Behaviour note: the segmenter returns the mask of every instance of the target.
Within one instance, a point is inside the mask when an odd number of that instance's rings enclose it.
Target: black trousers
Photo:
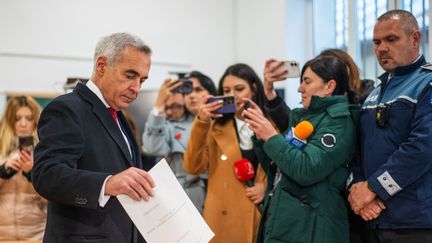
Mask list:
[[[373,231],[374,236],[370,237],[373,241],[371,242],[384,243],[432,243],[432,229],[407,229],[391,230],[387,230],[377,229]]]

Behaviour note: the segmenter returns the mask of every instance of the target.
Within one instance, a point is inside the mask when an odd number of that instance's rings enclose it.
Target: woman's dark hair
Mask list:
[[[362,79],[361,82],[360,99],[360,103],[363,103],[372,90],[374,89],[375,81],[370,79]]]
[[[267,111],[265,108],[265,98],[263,85],[261,80],[254,70],[248,65],[242,63],[238,63],[228,67],[225,72],[222,76],[219,82],[218,89],[218,95],[224,95],[223,88],[223,82],[227,76],[231,75],[244,80],[247,81],[250,88],[254,93],[252,99],[260,108],[263,112],[266,117],[267,115]],[[216,120],[217,123],[224,124],[234,116],[234,114],[225,114],[223,117]]]
[[[301,73],[301,81],[303,80],[303,76],[305,71],[308,67],[316,74],[326,83],[331,80],[334,80],[336,83],[336,87],[332,95],[346,95],[350,103],[358,104],[359,100],[357,93],[352,90],[349,83],[349,78],[346,66],[342,59],[338,57],[334,56],[322,56],[320,55],[315,58],[308,61],[303,67]]]
[[[322,51],[319,55],[322,56],[335,56],[341,59],[345,64],[348,70],[349,82],[350,85],[352,89],[358,93],[360,92],[361,88],[360,72],[357,65],[356,64],[349,54],[344,51],[340,49],[327,49]]]
[[[204,88],[212,95],[216,95],[216,88],[214,83],[209,77],[202,73],[198,71],[193,71],[189,73],[185,78],[194,78],[198,79],[198,80],[203,87]]]

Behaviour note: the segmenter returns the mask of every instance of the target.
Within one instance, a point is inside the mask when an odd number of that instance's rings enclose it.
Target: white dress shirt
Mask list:
[[[90,79],[86,84],[87,87],[101,100],[108,110],[109,106],[110,107],[108,103],[105,100],[101,92],[97,86]],[[104,194],[105,190],[105,186],[107,181],[112,175],[110,175],[105,179],[100,192],[98,202],[99,200],[99,205],[100,207],[104,207],[108,201],[110,197],[110,196]],[[116,120],[118,126],[124,138],[132,158],[132,152],[130,146],[130,144],[126,136],[122,130],[118,120]]]
[[[240,148],[244,150],[251,150],[253,147],[252,137],[254,134],[253,132],[244,121],[241,120],[236,117],[235,118],[235,119],[239,141]]]

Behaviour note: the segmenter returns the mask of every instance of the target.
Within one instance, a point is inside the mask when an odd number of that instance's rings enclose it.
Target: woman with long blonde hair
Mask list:
[[[29,96],[16,96],[9,99],[3,116],[0,122],[0,231],[0,240],[42,240],[46,219],[46,200],[37,194],[32,185],[30,176],[33,165],[32,144],[38,141],[36,131],[37,124],[41,109],[37,102]]]

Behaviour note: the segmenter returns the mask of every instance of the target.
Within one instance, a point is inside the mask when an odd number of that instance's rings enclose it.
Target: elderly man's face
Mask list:
[[[127,46],[123,51],[122,54],[114,64],[113,66],[108,65],[105,58],[102,57],[97,60],[98,73],[100,74],[99,90],[100,89],[104,98],[111,107],[118,110],[127,108],[138,96],[142,83],[147,79],[151,63],[150,55],[144,53],[131,46]]]
[[[373,37],[375,53],[381,67],[386,71],[392,73],[397,67],[409,65],[419,56],[419,45],[420,37],[419,32],[406,33],[400,19],[390,19],[379,22],[375,25]]]

